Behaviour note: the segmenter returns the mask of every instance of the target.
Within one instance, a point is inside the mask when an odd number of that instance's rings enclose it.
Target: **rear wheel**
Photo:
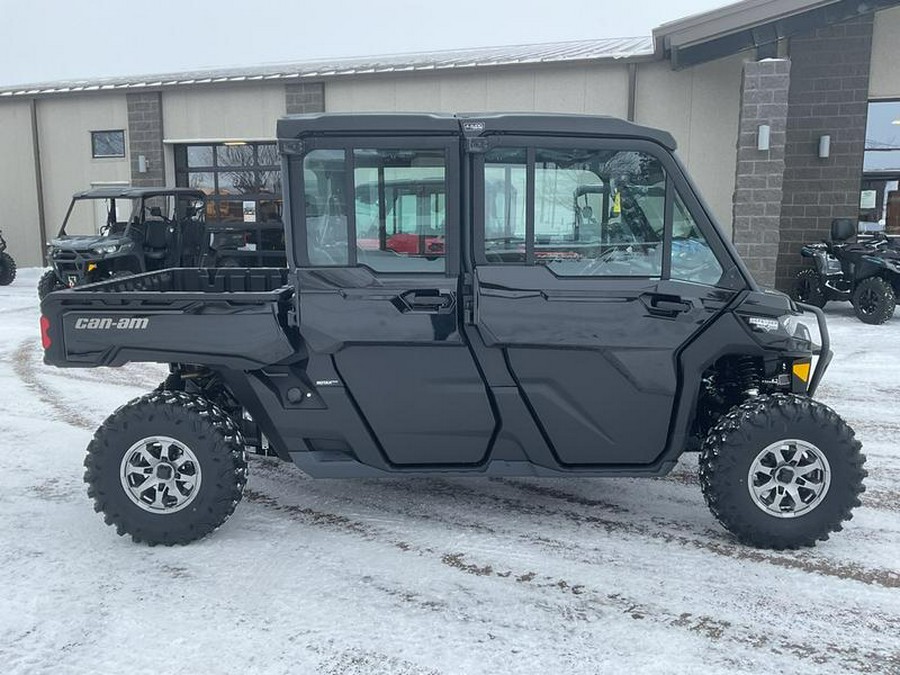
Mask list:
[[[58,280],[56,273],[52,270],[47,270],[41,277],[38,284],[38,294],[40,299],[42,300],[50,293],[54,291],[59,290],[66,287]]]
[[[830,533],[841,530],[843,521],[850,519],[852,509],[860,504],[859,494],[864,491],[865,458],[851,428],[830,408],[804,397],[784,395],[758,396],[732,409],[709,433],[702,450],[700,460],[701,487],[708,506],[719,522],[742,542],[756,547],[781,549],[815,545],[816,541],[827,539]]]
[[[805,268],[797,273],[792,290],[791,296],[794,300],[821,308],[826,304],[827,300],[821,278],[819,274],[815,269],[809,268]]]
[[[152,393],[128,403],[110,416],[97,431],[88,447],[85,478],[96,511],[103,512],[106,524],[115,526],[119,535],[130,535],[134,541],[152,544],[185,544],[203,537],[220,527],[233,512],[241,498],[247,475],[244,441],[237,426],[227,414],[204,398],[180,392],[162,391]]]
[[[4,251],[0,253],[0,286],[10,285],[16,277],[17,267],[15,261],[9,254]]]
[[[890,283],[880,277],[870,277],[859,282],[853,293],[852,301],[856,315],[862,321],[868,324],[879,325],[884,323],[892,317],[895,310],[896,300],[894,290]]]

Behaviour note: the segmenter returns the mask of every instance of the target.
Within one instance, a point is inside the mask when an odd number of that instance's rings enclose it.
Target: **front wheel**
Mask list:
[[[14,258],[4,251],[0,253],[0,286],[10,285],[15,279],[17,271],[17,267]]]
[[[778,394],[758,397],[733,408],[708,434],[700,456],[700,482],[707,505],[720,523],[743,543],[762,548],[789,549],[812,545],[842,528],[842,523],[852,517],[852,509],[860,504],[859,496],[864,490],[865,458],[851,428],[830,408],[805,397]]]
[[[853,292],[852,303],[857,317],[865,323],[875,325],[883,324],[891,318],[895,310],[896,300],[893,288],[889,282],[880,277],[869,277],[859,282]]]
[[[790,295],[795,301],[805,303],[820,308],[825,306],[827,299],[820,274],[814,269],[810,268],[806,268],[799,271],[796,276]]]
[[[88,446],[85,479],[96,511],[103,513],[107,524],[115,526],[119,535],[130,535],[135,542],[170,545],[187,543],[202,538],[222,525],[233,512],[241,498],[247,475],[244,441],[237,426],[227,414],[204,398],[174,391],[157,391],[122,406],[103,423]]]
[[[38,283],[38,295],[40,300],[42,300],[50,293],[54,291],[59,290],[65,287],[59,280],[56,274],[53,270],[47,270],[41,277]]]

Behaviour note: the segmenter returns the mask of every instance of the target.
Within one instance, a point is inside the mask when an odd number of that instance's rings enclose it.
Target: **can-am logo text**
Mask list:
[[[138,330],[147,329],[149,322],[149,318],[129,317],[124,317],[116,319],[110,318],[92,318],[82,317],[75,321],[74,328],[80,330],[104,330],[108,329],[129,330]]]

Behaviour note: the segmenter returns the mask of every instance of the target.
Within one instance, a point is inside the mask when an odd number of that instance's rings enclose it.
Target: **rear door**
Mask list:
[[[509,138],[474,160],[475,191],[475,325],[490,348],[501,350],[521,392],[561,465],[649,464],[665,449],[680,383],[677,353],[735,294],[727,288],[728,255],[711,232],[711,225],[670,154],[648,141]]]
[[[292,242],[299,275],[301,332],[310,350],[331,360],[341,380],[334,385],[345,387],[383,452],[386,462],[397,465],[476,465],[485,460],[495,423],[485,385],[460,331],[459,280],[459,148],[457,136],[315,139],[304,154],[290,158],[293,222],[305,224],[305,237]]]

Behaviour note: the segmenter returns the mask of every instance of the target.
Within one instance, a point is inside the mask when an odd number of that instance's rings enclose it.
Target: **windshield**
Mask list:
[[[68,212],[59,232],[59,236],[85,236],[115,234],[120,234],[124,232],[132,218],[140,212],[140,200],[124,198],[79,198],[72,201]]]
[[[156,195],[144,198],[114,198],[88,197],[73,199],[68,213],[59,232],[59,236],[109,236],[126,235],[132,226],[141,225],[148,221],[163,221],[167,223],[193,224],[202,223],[205,219],[204,200],[193,195],[173,195]]]

